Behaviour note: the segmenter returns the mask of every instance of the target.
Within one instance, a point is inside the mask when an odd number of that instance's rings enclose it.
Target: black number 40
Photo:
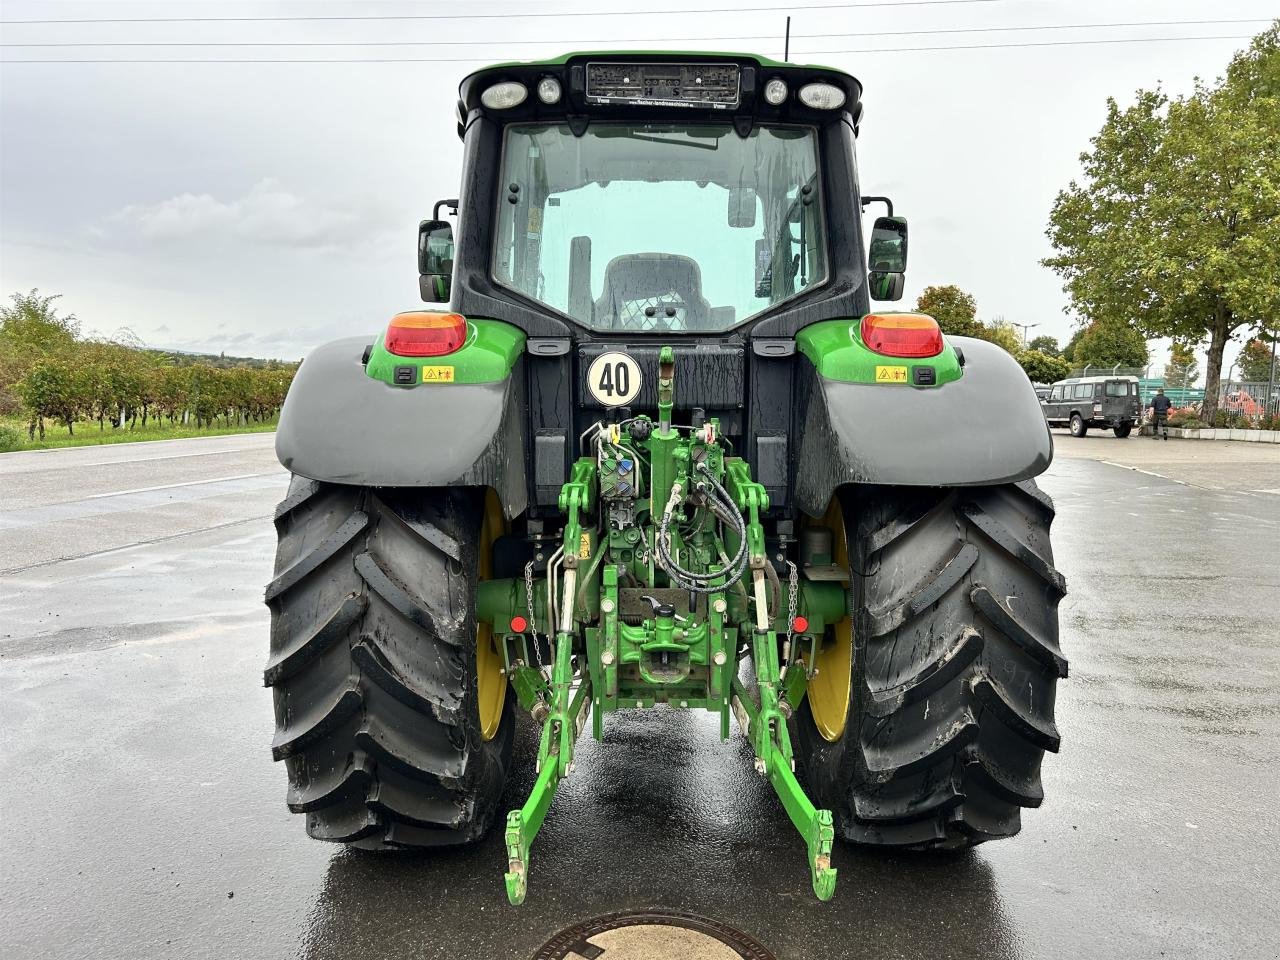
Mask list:
[[[630,395],[630,369],[628,364],[621,360],[612,364],[606,363],[602,366],[598,386],[599,392],[608,397],[618,396],[625,397]]]

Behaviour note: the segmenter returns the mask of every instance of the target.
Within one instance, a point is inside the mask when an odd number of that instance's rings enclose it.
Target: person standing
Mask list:
[[[1163,432],[1163,438],[1166,442],[1168,438],[1168,412],[1171,406],[1171,402],[1164,392],[1163,388],[1157,388],[1156,394],[1152,399],[1149,407],[1152,411],[1153,432],[1152,436],[1155,438]]]

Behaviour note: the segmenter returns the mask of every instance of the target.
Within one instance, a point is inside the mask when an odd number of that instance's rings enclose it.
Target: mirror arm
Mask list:
[[[861,197],[861,206],[864,208],[871,203],[876,202],[883,202],[887,208],[887,215],[891,217],[894,215],[893,210],[893,204],[891,199],[885,196],[864,196]]]
[[[440,210],[442,206],[448,207],[451,213],[456,216],[458,211],[459,199],[443,199],[436,202],[433,208],[432,220],[440,220]],[[890,213],[892,212],[890,207]]]

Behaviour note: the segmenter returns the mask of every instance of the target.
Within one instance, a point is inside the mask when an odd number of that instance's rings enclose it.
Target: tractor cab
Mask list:
[[[458,315],[503,320],[527,334],[534,452],[538,508],[555,506],[576,454],[572,440],[611,411],[652,409],[657,401],[655,372],[661,345],[672,344],[682,386],[677,422],[714,419],[751,461],[761,463],[761,480],[779,508],[789,502],[790,408],[747,390],[750,383],[769,384],[769,397],[791,395],[797,332],[817,322],[867,315],[872,288],[884,299],[900,298],[906,248],[906,221],[888,215],[877,220],[869,284],[854,147],[862,107],[860,83],[844,72],[735,54],[579,54],[541,63],[499,65],[472,74],[461,83],[457,127],[464,144],[464,174],[456,221],[432,219],[421,226],[421,291],[427,302],[447,302]]]

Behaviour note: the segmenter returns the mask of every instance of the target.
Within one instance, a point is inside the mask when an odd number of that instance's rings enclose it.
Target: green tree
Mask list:
[[[1272,357],[1272,342],[1270,338],[1254,337],[1245,344],[1238,358],[1239,379],[1249,382],[1269,382],[1271,377]]]
[[[1224,348],[1234,333],[1280,313],[1280,150],[1276,149],[1280,112],[1280,21],[1233,58],[1224,77],[1212,86],[1199,82],[1190,96],[1171,98],[1160,90],[1138,92],[1134,104],[1123,109],[1109,98],[1105,123],[1082,158],[1083,183],[1072,182],[1056,197],[1047,234],[1057,254],[1043,262],[1061,275],[1075,310],[1092,322],[1134,323],[1147,336],[1166,336],[1192,342],[1209,339],[1204,417],[1211,422],[1216,412]]]
[[[1069,364],[1065,361],[1058,357],[1038,350],[1028,349],[1017,354],[1016,359],[1033,383],[1039,383],[1050,384],[1066,378],[1070,371]]]
[[[966,336],[980,336],[981,323],[976,320],[976,302],[974,297],[954,285],[927,286],[917,300],[916,310],[934,317],[945,334]]]
[[[1165,367],[1163,378],[1166,386],[1183,388],[1193,386],[1199,377],[1198,365],[1193,344],[1187,344],[1176,341],[1172,344],[1170,358]]]
[[[1052,357],[1058,358],[1062,356],[1062,351],[1056,338],[1048,335],[1041,335],[1032,339],[1027,347],[1028,350],[1042,353]]]
[[[1076,367],[1092,366],[1105,367],[1141,367],[1147,364],[1149,357],[1147,342],[1139,330],[1122,320],[1104,319],[1086,325],[1071,342],[1069,362]]]
[[[973,335],[999,346],[1016,357],[1023,350],[1021,341],[1012,324],[1000,319],[989,324],[979,324],[977,329]]]
[[[70,435],[74,435],[74,425],[89,401],[90,385],[84,367],[73,358],[56,357],[39,360],[17,385],[17,390],[29,415],[28,436],[33,439],[38,432],[41,439],[45,437],[45,419],[52,419],[67,426]]]
[[[13,413],[20,403],[16,386],[40,360],[73,347],[79,331],[79,324],[74,315],[59,316],[55,304],[60,295],[41,296],[37,288],[27,294],[15,293],[10,296],[11,305],[0,306],[0,414]]]

